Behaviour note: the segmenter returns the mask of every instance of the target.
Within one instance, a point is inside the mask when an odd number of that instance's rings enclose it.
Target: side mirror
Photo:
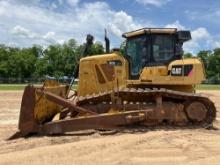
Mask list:
[[[189,41],[191,39],[191,35],[190,31],[178,31],[177,33],[177,37],[179,41],[183,43],[184,42]]]

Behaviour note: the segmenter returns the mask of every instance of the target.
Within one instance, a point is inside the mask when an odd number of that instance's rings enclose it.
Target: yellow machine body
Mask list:
[[[101,92],[112,90],[119,86],[121,87],[125,87],[126,86],[126,82],[128,79],[129,74],[128,69],[128,63],[126,59],[122,56],[116,53],[111,53],[113,54],[108,54],[95,56],[87,57],[80,60],[79,77],[78,89],[77,90],[79,96],[84,96]]]
[[[129,80],[129,65],[127,60],[117,52],[113,52],[115,53],[102,55],[87,57],[80,60],[80,65],[78,91],[78,96],[84,96],[98,93],[107,91],[118,88],[133,87],[143,86],[150,87],[164,87],[170,89],[174,89],[179,91],[192,92],[194,91],[194,86],[201,83],[205,79],[203,63],[199,59],[195,58],[184,59],[172,61],[168,66],[160,66],[144,67],[141,71],[139,79],[135,80]],[[178,68],[175,70],[174,66],[182,67],[182,72],[177,76],[171,73],[178,72]],[[184,67],[189,66],[191,67],[190,73],[184,74]]]

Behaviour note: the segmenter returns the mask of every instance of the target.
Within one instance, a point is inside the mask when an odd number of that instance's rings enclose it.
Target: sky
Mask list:
[[[185,44],[184,47],[185,52],[196,53],[201,50],[213,49],[220,46],[220,0],[132,0],[59,0],[0,0],[0,44],[19,47],[28,47],[37,44],[46,47],[51,44],[63,43],[73,37],[80,44],[85,42],[86,33],[95,36],[96,41],[104,43],[104,30],[106,27],[111,43],[111,47],[119,47],[123,39],[121,35],[126,32],[145,27],[174,27],[180,30],[190,30],[193,39]]]

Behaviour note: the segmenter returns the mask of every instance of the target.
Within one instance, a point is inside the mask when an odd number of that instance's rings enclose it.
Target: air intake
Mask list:
[[[183,42],[185,42],[191,39],[191,35],[190,31],[179,31],[177,32],[178,38],[179,40]]]

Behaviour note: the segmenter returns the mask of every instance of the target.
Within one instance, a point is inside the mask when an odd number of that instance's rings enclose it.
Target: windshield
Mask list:
[[[147,43],[146,36],[140,36],[136,38],[132,38],[128,40],[127,39],[127,43],[126,48],[127,46],[126,52],[129,57],[130,57],[131,63],[131,74],[134,75],[138,75],[140,71],[143,67],[147,61]]]

